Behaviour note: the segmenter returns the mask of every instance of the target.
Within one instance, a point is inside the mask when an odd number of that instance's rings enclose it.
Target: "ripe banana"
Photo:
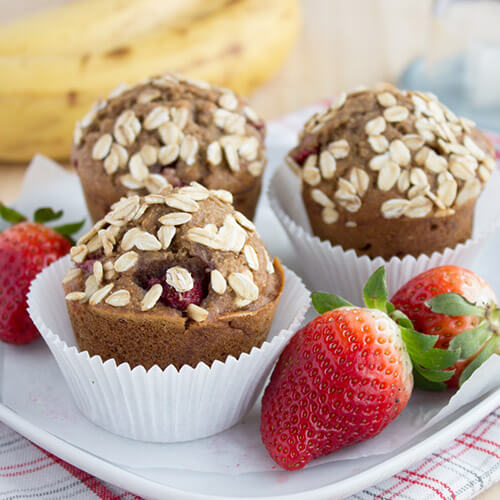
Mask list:
[[[97,98],[104,97],[120,82],[135,82],[166,69],[229,87],[242,94],[247,94],[274,73],[286,56],[297,35],[300,16],[298,0],[185,0],[181,2],[166,2],[162,0],[80,0],[76,3],[50,11],[0,29],[0,157],[4,160],[19,161],[29,159],[37,151],[56,158],[68,157],[74,123],[83,116]]]

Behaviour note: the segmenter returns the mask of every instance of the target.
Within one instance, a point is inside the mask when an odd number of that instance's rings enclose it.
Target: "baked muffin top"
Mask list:
[[[109,182],[124,193],[157,193],[169,183],[176,186],[198,181],[210,188],[223,188],[235,193],[247,189],[249,184],[261,175],[266,161],[264,145],[265,124],[244,100],[228,89],[212,86],[205,82],[185,78],[172,74],[164,74],[133,86],[121,85],[111,93],[107,100],[97,102],[87,115],[76,124],[72,152],[73,164],[79,169],[88,169],[98,183],[109,177]]]
[[[70,269],[63,281],[67,300],[84,303],[90,307],[118,308],[123,307],[139,312],[149,311],[159,315],[186,316],[195,321],[212,320],[231,312],[256,310],[276,298],[280,292],[282,277],[275,273],[272,261],[252,222],[231,206],[232,194],[224,190],[209,190],[194,181],[188,186],[164,189],[160,194],[151,194],[144,197],[134,196],[117,201],[104,219],[99,222],[71,248],[71,258],[76,267]]]
[[[493,146],[484,134],[477,130],[471,120],[457,117],[431,93],[400,90],[389,84],[382,83],[368,89],[362,88],[348,94],[343,93],[334,105],[310,118],[299,135],[298,145],[288,153],[287,162],[303,179],[303,189],[308,191],[313,201],[322,207],[322,220],[331,225],[339,219],[339,213],[343,212],[345,224],[354,226],[366,207],[370,217],[398,218],[443,217],[454,214],[457,208],[478,197],[495,166]]]

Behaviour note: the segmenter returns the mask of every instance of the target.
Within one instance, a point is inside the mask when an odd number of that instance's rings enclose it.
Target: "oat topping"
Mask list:
[[[189,304],[186,310],[188,317],[197,322],[201,322],[206,320],[208,316],[209,312],[205,309],[201,307],[194,304]]]
[[[389,122],[397,122],[404,121],[408,117],[409,113],[408,108],[401,106],[391,106],[393,107],[386,108],[383,113],[384,118]]]
[[[85,300],[89,300],[93,295],[99,288],[99,286],[96,279],[94,275],[91,275],[86,279],[85,284]]]
[[[223,164],[232,172],[246,171],[253,177],[261,177],[265,163],[264,147],[259,131],[263,123],[257,114],[230,90],[170,74],[166,74],[140,83],[134,87],[123,85],[106,100],[95,104],[88,114],[77,123],[74,132],[74,144],[79,148],[88,141],[87,134],[94,133],[97,120],[106,120],[108,107],[112,108],[115,99],[120,99],[129,106],[117,116],[108,131],[91,140],[91,159],[101,163],[104,170],[110,176],[116,176],[119,183],[129,190],[154,193],[159,192],[158,180],[151,178],[158,166],[176,165],[178,161],[188,166],[205,163],[214,166]],[[199,127],[208,127],[214,131],[215,140],[207,144],[200,142]]]
[[[229,275],[228,280],[229,285],[233,290],[237,297],[246,301],[255,301],[258,297],[259,291],[257,286],[248,274],[234,272]]]
[[[243,249],[246,260],[249,268],[256,271],[259,269],[259,263],[257,254],[254,248],[248,244],[246,244]]]
[[[68,283],[77,277],[78,277],[82,274],[82,270],[78,268],[70,268],[65,275],[62,281],[62,284]]]
[[[388,92],[382,92],[377,94],[377,100],[381,106],[385,107],[386,108],[394,107],[397,103],[397,101],[394,95]]]
[[[130,303],[130,292],[124,289],[115,292],[108,296],[105,300],[106,303],[115,307],[124,307]]]
[[[152,309],[156,304],[160,298],[163,292],[163,289],[161,285],[157,283],[152,286],[146,293],[141,303],[141,310],[146,311]]]
[[[320,155],[319,161],[321,176],[325,179],[330,179],[334,176],[336,169],[336,161],[334,156],[328,151],[323,151]]]
[[[219,164],[222,160],[222,152],[221,147],[219,142],[212,142],[208,145],[206,154],[207,158],[207,161],[214,166]]]
[[[183,268],[179,266],[175,266],[168,269],[166,275],[166,282],[174,288],[177,292],[181,293],[186,292],[192,289],[194,285],[194,282],[192,277],[188,270]]]
[[[218,190],[210,190],[210,194],[214,196],[222,201],[226,203],[231,204],[233,203],[233,195],[229,191],[221,189],[216,189]]]
[[[112,143],[112,138],[110,134],[104,134],[98,139],[94,145],[92,152],[92,158],[97,160],[101,160],[107,157],[110,151]]]
[[[97,283],[101,283],[103,279],[103,266],[101,262],[99,261],[95,261],[93,265],[93,273],[96,279]]]
[[[214,262],[222,262],[226,251],[238,256],[238,267],[233,267],[223,273],[221,267],[207,268],[207,287],[218,296],[228,294],[237,309],[248,306],[259,298],[259,288],[254,277],[274,274],[274,266],[268,254],[256,241],[256,230],[254,225],[246,216],[230,207],[231,195],[223,190],[209,190],[195,182],[185,186],[166,191],[162,194],[149,194],[142,198],[136,195],[121,199],[113,205],[111,211],[86,234],[71,251],[71,257],[76,266],[69,270],[63,281],[66,285],[74,280],[80,280],[82,290],[74,290],[67,294],[67,300],[80,302],[95,306],[123,307],[131,303],[131,290],[123,286],[122,278],[142,276],[144,263],[142,255],[148,252],[176,253],[183,239],[210,251],[223,252]],[[162,275],[165,283],[181,294],[195,290],[197,276],[177,261],[169,266]],[[162,284],[146,279],[144,295],[139,298],[139,306],[142,311],[153,309],[162,296]],[[217,223],[211,222],[201,224],[198,213],[208,201],[211,207],[226,207]],[[209,313],[202,307],[196,306],[185,309],[187,317],[194,321],[204,321]],[[318,194],[330,208],[335,204],[324,195]],[[354,182],[363,184],[362,179]]]
[[[248,166],[248,170],[251,175],[255,177],[260,177],[262,174],[264,167],[264,163],[260,161],[253,161],[255,162],[251,162]]]
[[[333,208],[327,208],[329,207],[322,209],[322,217],[323,221],[327,224],[331,224],[335,223],[338,219],[339,216],[337,211]]]
[[[385,131],[386,127],[386,123],[385,119],[381,116],[378,117],[373,119],[367,122],[365,126],[365,131],[368,136],[375,135],[379,135],[383,133]]]
[[[87,246],[83,245],[78,245],[76,246],[71,248],[70,253],[72,260],[76,263],[80,263],[84,261],[88,253],[88,249]]]
[[[98,304],[107,296],[114,286],[114,284],[110,283],[99,289],[90,297],[89,302],[90,305],[96,305]]]
[[[159,228],[157,236],[161,243],[163,249],[168,249],[174,237],[176,232],[176,228],[173,226],[166,225]]]
[[[374,152],[379,153],[383,153],[388,150],[389,144],[389,143],[387,139],[384,135],[372,135],[368,137],[368,142]]]
[[[210,281],[212,289],[217,293],[221,295],[225,293],[227,288],[227,284],[226,280],[220,271],[213,269],[210,274]]]
[[[324,207],[329,207],[333,208],[334,207],[334,203],[324,192],[319,189],[313,189],[311,192],[311,196],[314,201],[320,205]]]
[[[432,215],[442,217],[453,215],[458,207],[478,197],[484,184],[490,177],[495,168],[495,159],[477,137],[473,122],[456,116],[433,95],[429,93],[402,91],[388,84],[380,84],[369,90],[358,90],[340,96],[339,101],[321,113],[317,113],[308,120],[299,136],[299,144],[286,158],[288,164],[298,172],[311,199],[320,206],[322,219],[325,224],[333,224],[339,221],[340,212],[355,213],[359,211],[370,186],[384,193],[380,207],[381,214],[386,218],[418,218]],[[351,125],[346,107],[348,101],[358,114],[363,112],[356,100],[361,94],[372,104],[359,132],[360,141],[351,145],[341,132]],[[345,217],[341,221],[348,227],[354,226]],[[351,157],[352,153],[358,157],[354,161]]]
[[[86,294],[84,292],[74,291],[76,292],[71,292],[66,295],[66,300],[71,301],[82,301],[86,298]]]
[[[134,267],[138,260],[138,256],[137,252],[133,251],[128,251],[120,256],[114,263],[114,270],[120,273],[125,272]]]
[[[347,157],[349,153],[350,148],[348,143],[345,139],[341,139],[330,144],[328,150],[331,152],[335,159],[342,159]]]

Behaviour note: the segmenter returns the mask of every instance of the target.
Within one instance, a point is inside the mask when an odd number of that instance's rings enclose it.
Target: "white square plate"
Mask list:
[[[161,467],[149,468],[127,468],[112,462],[104,449],[98,454],[94,454],[63,439],[58,431],[58,422],[67,424],[82,418],[88,426],[88,441],[96,438],[102,430],[88,422],[77,412],[62,375],[55,384],[44,383],[58,368],[47,347],[40,340],[28,346],[19,347],[2,344],[0,348],[1,385],[0,404],[0,420],[32,441],[70,463],[104,480],[137,494],[150,498],[173,499],[220,499],[239,498],[315,500],[341,498],[357,492],[394,474],[416,462],[450,441],[500,405],[500,388],[486,394],[421,434],[402,448],[387,454],[323,464],[290,473],[277,468],[270,472],[255,472],[243,474],[219,474]],[[28,174],[18,206],[27,212],[43,204],[65,209],[65,220],[75,220],[81,215],[84,205],[77,178],[73,174],[57,172],[58,182],[37,179],[36,171],[31,170]],[[267,199],[262,199],[256,222],[261,235],[272,255],[279,255],[289,268],[297,268],[291,245],[269,206]],[[496,256],[500,243],[498,232],[483,249],[474,270],[486,276],[494,289],[500,291],[500,265]],[[269,144],[270,158],[282,158],[286,144]],[[16,398],[24,402],[21,410],[16,411],[8,403]],[[117,446],[133,446],[136,442],[116,437]],[[32,182],[38,182],[37,196],[26,196]],[[246,418],[251,422],[258,418],[258,406]],[[260,437],[256,431],[255,442],[260,446]],[[207,446],[213,446],[214,440],[207,440]],[[167,454],[169,445],[161,445]],[[52,422],[41,426],[40,421]]]

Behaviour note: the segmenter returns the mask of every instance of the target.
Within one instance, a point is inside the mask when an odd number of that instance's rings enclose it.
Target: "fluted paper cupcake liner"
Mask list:
[[[259,348],[254,347],[249,354],[243,353],[237,359],[230,355],[225,362],[215,361],[210,367],[200,362],[195,369],[187,365],[178,370],[172,365],[163,370],[156,366],[146,371],[142,366],[131,369],[128,363],[117,364],[113,359],[104,362],[100,356],[89,356],[88,352],[79,352],[67,311],[61,281],[70,264],[69,257],[64,257],[43,270],[33,282],[28,297],[29,313],[55,358],[79,409],[89,420],[111,432],[133,439],[157,442],[172,442],[192,440],[216,434],[236,424],[254,404],[279,354],[303,320],[310,303],[309,293],[298,276],[285,268],[285,285],[268,338]]]
[[[313,234],[303,202],[301,193],[300,180],[286,165],[280,165],[272,177],[267,193],[272,208],[291,241],[298,255],[299,271],[309,288],[314,290],[331,291],[356,304],[362,304],[362,289],[366,281],[375,270],[383,264],[386,268],[389,293],[394,293],[412,277],[430,268],[447,264],[470,267],[481,249],[493,232],[499,227],[500,217],[500,205],[497,200],[500,189],[500,172],[495,171],[476,204],[473,237],[464,243],[429,256],[422,254],[416,258],[410,255],[401,258],[392,257],[388,262],[381,257],[358,256],[353,249],[344,250],[340,245],[333,246],[329,241],[323,241]]]

